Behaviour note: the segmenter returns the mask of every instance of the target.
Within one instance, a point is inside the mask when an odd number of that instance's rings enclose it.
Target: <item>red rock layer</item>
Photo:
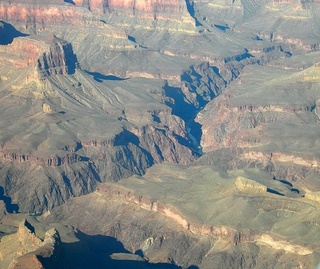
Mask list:
[[[109,8],[122,8],[140,11],[160,13],[180,13],[185,11],[185,2],[180,0],[161,0],[157,1],[153,0],[109,0],[110,1],[104,0],[89,0],[90,9],[95,10],[100,10],[104,8],[104,7]],[[79,5],[83,4],[84,0],[77,0],[75,3]]]
[[[52,2],[46,1],[36,2],[31,0],[22,2],[17,1],[13,3],[4,1],[0,1],[0,20],[11,22],[17,22],[24,23],[26,28],[34,27],[36,26],[40,31],[44,29],[46,24],[66,24],[80,25],[95,24],[100,20],[93,16],[92,12],[102,14],[108,12],[112,12],[113,9],[122,9],[132,11],[138,11],[155,14],[163,14],[164,18],[167,15],[175,15],[179,17],[187,14],[186,2],[182,0],[158,0],[160,1],[150,0],[145,1],[143,0],[90,0],[75,0],[74,5],[68,4],[63,1],[57,0]]]
[[[52,35],[45,37],[31,37],[15,38],[11,44],[4,46],[0,46],[0,53],[3,53],[2,59],[11,63],[17,68],[33,67],[37,69],[41,77],[48,75],[64,74],[73,73],[76,65],[76,57],[73,52],[71,44]]]

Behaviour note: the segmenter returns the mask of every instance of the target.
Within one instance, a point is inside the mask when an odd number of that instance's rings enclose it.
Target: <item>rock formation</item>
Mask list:
[[[56,264],[58,267],[60,263],[57,256],[60,250],[60,246],[61,242],[59,234],[54,228],[51,229],[46,232],[43,240],[36,236],[34,227],[24,218],[19,224],[17,233],[4,236],[1,241],[1,258],[0,263],[3,268],[8,268],[12,269],[17,268],[45,268],[43,262],[45,260]]]
[[[317,1],[218,1],[213,2],[169,0],[153,1],[80,0],[68,1],[3,0],[0,4],[0,187],[4,191],[0,199],[0,215],[3,219],[20,217],[12,213],[43,214],[42,219],[51,227],[56,222],[65,221],[92,236],[115,236],[132,253],[141,252],[153,262],[172,263],[173,268],[195,265],[205,268],[276,268],[289,267],[314,268],[319,252],[317,221],[320,185],[319,128],[319,12]],[[56,257],[53,248],[56,233],[52,231],[50,240],[28,230],[24,222],[16,234],[4,224],[0,228],[4,239],[23,237],[27,243],[13,246],[15,250],[4,262],[6,269],[11,263],[12,269],[22,263],[38,268]],[[76,249],[93,242],[78,231],[80,244],[75,237],[62,239],[75,243]],[[104,259],[103,264],[111,264],[122,255]],[[76,265],[89,268],[84,256]],[[69,258],[67,267],[75,261]],[[142,257],[135,262],[144,262]]]
[[[46,221],[67,221],[90,234],[102,233],[116,237],[132,252],[140,251],[151,261],[163,261],[170,260],[184,268],[195,264],[205,268],[228,263],[232,268],[240,265],[237,256],[246,257],[241,266],[245,268],[252,266],[259,268],[280,267],[286,264],[297,266],[302,264],[306,268],[315,266],[313,259],[318,255],[316,234],[317,230],[318,203],[308,197],[292,196],[286,191],[286,183],[266,179],[261,173],[253,170],[247,172],[251,177],[236,176],[240,171],[217,172],[210,167],[195,167],[187,168],[175,165],[157,165],[149,169],[145,177],[135,177],[122,180],[116,184],[108,183],[102,184],[96,192],[77,198],[54,210],[45,217]],[[302,216],[300,224],[308,221],[310,230],[305,230],[297,223],[288,228],[287,223],[296,219],[297,215]],[[299,240],[294,234],[305,234]],[[83,217],[80,212],[85,212],[89,217]],[[277,255],[279,259],[275,261],[272,255]],[[185,195],[189,195],[188,199],[181,200]],[[284,194],[276,192],[281,189]],[[198,180],[202,184],[195,184]],[[259,182],[265,182],[266,186]]]

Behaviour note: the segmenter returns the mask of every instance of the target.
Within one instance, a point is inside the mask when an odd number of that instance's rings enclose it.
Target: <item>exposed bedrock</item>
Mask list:
[[[261,231],[260,225],[255,224],[256,218],[248,219],[248,226],[235,228],[242,223],[236,218],[242,216],[245,212],[239,213],[228,225],[218,223],[224,213],[217,209],[215,216],[212,220],[215,224],[203,223],[191,220],[173,205],[163,201],[157,201],[139,194],[139,187],[132,191],[117,185],[101,185],[97,191],[91,194],[77,198],[74,202],[68,202],[62,206],[53,210],[50,215],[43,217],[47,221],[65,221],[78,227],[83,231],[89,234],[103,234],[115,237],[122,242],[129,251],[140,253],[152,262],[166,262],[170,261],[185,268],[192,265],[197,265],[203,268],[211,268],[212,264],[227,264],[232,267],[245,268],[259,264],[265,268],[281,266],[289,262],[294,266],[300,263],[312,265],[317,251],[311,247],[297,241],[293,241],[268,230]],[[288,199],[278,199],[268,192],[265,186],[254,181],[243,178],[237,178],[234,188],[233,198],[249,207],[246,212],[254,212],[257,218],[267,219],[272,222],[281,220],[269,216],[275,214],[287,214],[303,214],[308,211],[311,219],[315,217],[315,208],[310,205],[310,201],[296,201]],[[270,259],[270,253],[279,256],[279,260]],[[230,201],[223,198],[224,202]],[[68,214],[68,219],[64,216]],[[312,244],[316,244],[314,239]],[[271,225],[270,229],[275,226]]]
[[[203,156],[199,162],[208,163],[222,163],[224,159],[230,168],[256,167],[272,173],[278,178],[283,178],[292,181],[296,181],[319,173],[319,155],[313,145],[318,145],[319,120],[317,110],[318,92],[313,84],[304,81],[304,77],[309,73],[315,76],[316,72],[313,67],[305,71],[294,70],[284,71],[278,68],[279,78],[267,83],[266,79],[258,80],[251,73],[252,67],[247,66],[236,83],[232,85],[223,93],[206,106],[204,110],[199,113],[196,120],[202,125],[202,131],[201,146],[208,156]],[[261,68],[266,78],[274,71],[269,67]]]
[[[52,267],[46,267],[49,263],[58,266],[62,266],[61,261],[61,240],[58,232],[56,229],[52,228],[46,231],[42,239],[35,234],[35,228],[25,219],[23,219],[18,226],[17,232],[3,237],[0,244],[1,246],[1,265],[5,268],[13,269],[20,268],[33,269],[50,268]]]
[[[12,42],[4,46],[0,46],[0,53],[2,53],[1,58],[5,61],[12,65],[13,68],[22,69],[29,68],[29,75],[27,76],[27,80],[36,79],[36,80],[43,79],[47,76],[60,74],[65,75],[74,73],[77,66],[77,59],[70,43],[58,38],[52,34],[47,36],[37,36],[15,37]]]
[[[195,25],[194,19],[188,13],[185,1],[180,0],[144,1],[121,1],[115,0],[111,1],[99,0],[82,1],[84,0],[70,1],[55,0],[57,1],[43,1],[35,5],[30,1],[18,1],[10,2],[2,1],[0,5],[0,18],[6,21],[19,23],[22,28],[33,31],[40,32],[47,29],[48,25],[69,24],[80,26],[92,26],[103,27],[101,20],[112,18],[112,14],[118,12],[129,18],[137,17],[143,20],[150,21],[158,20],[163,21],[174,21],[180,24],[182,19],[185,24]]]

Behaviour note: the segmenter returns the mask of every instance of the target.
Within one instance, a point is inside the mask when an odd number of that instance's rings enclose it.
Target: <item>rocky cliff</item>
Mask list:
[[[132,252],[140,251],[154,262],[171,262],[175,266],[189,266],[239,268],[313,267],[318,256],[317,229],[319,178],[319,63],[319,12],[316,2],[280,1],[214,1],[115,1],[91,0],[19,1],[0,1],[0,184],[3,189],[1,215],[5,218],[16,212],[48,215],[47,222],[67,220],[88,233],[111,235],[119,239]],[[44,262],[32,254],[28,259],[32,263]],[[44,236],[38,240],[31,233],[30,238],[42,245]],[[78,263],[81,269],[87,265],[82,258]]]
[[[223,149],[230,149],[235,155],[232,165],[240,167],[245,164],[260,163],[261,167],[274,173],[276,177],[289,179],[295,181],[304,178],[313,173],[318,173],[318,154],[306,145],[310,143],[317,143],[316,129],[319,120],[317,114],[317,92],[312,84],[303,83],[303,75],[311,71],[284,71],[279,68],[279,75],[282,74],[282,79],[278,78],[270,82],[268,78],[274,69],[266,68],[265,78],[260,81],[250,75],[249,67],[248,73],[241,76],[240,80],[212,102],[198,115],[198,119],[202,126],[202,141],[203,151],[212,152]],[[264,96],[265,86],[270,90],[270,96]],[[252,99],[246,98],[249,93]],[[209,118],[208,114],[216,116]]]
[[[286,264],[308,268],[313,266],[313,258],[318,255],[318,246],[317,239],[311,239],[316,233],[316,218],[319,204],[309,197],[293,196],[288,192],[281,196],[276,190],[285,189],[287,184],[274,180],[266,181],[258,172],[250,171],[252,178],[236,176],[238,172],[219,173],[210,167],[198,167],[186,168],[173,165],[157,165],[150,169],[145,177],[135,177],[120,181],[118,184],[101,184],[96,192],[77,198],[54,210],[45,217],[46,221],[67,221],[89,234],[103,233],[118,238],[132,252],[140,252],[152,262],[170,261],[185,268],[192,265],[208,268],[213,265],[226,264],[222,257],[228,260],[228,266],[244,268],[250,267],[259,268],[281,267]],[[305,233],[299,224],[290,227],[290,233],[286,224],[289,219],[294,219],[297,214],[305,214],[301,222],[310,221],[310,231]],[[191,194],[197,199],[188,199],[181,203],[182,196]],[[92,222],[93,217],[103,220],[103,226],[96,222]],[[298,240],[293,234],[304,233],[305,237]],[[272,254],[280,257],[277,261],[266,257]],[[87,212],[88,218],[78,217],[81,212]],[[245,259],[239,266],[238,254]],[[203,203],[209,199],[211,203]],[[68,221],[64,216],[68,214]]]
[[[45,268],[43,261],[46,260],[56,264],[57,266],[61,265],[58,258],[61,242],[59,234],[54,228],[49,230],[46,232],[43,240],[36,236],[34,227],[25,219],[19,223],[18,229],[16,234],[7,235],[2,238],[1,243],[1,259],[0,263],[3,268],[8,268],[12,269],[17,268]]]
[[[58,38],[53,35],[41,37],[36,36],[28,37],[17,37],[9,44],[0,46],[0,51],[3,61],[7,62],[15,68],[22,69],[29,69],[29,74],[26,79],[27,83],[33,78],[43,79],[47,76],[61,74],[74,74],[77,64],[77,60],[75,55],[73,52],[71,44],[63,40]]]
[[[39,32],[46,31],[53,25],[71,24],[77,26],[88,26],[103,27],[101,21],[112,20],[118,21],[118,25],[124,25],[112,16],[117,12],[128,17],[125,19],[133,19],[136,17],[143,21],[149,23],[153,21],[162,21],[165,23],[178,23],[179,25],[188,24],[187,28],[192,28],[195,24],[195,22],[188,12],[185,1],[144,1],[106,1],[102,0],[78,1],[68,1],[47,1],[35,4],[31,1],[16,1],[12,2],[2,1],[0,8],[0,18],[8,22],[17,22],[23,29]],[[184,20],[182,24],[180,20]]]

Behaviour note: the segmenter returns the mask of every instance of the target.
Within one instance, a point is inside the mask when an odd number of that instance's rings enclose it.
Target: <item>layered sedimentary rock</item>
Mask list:
[[[305,83],[304,77],[310,70],[302,71],[298,70],[284,71],[279,67],[279,74],[270,82],[269,77],[274,73],[274,68],[267,67],[263,79],[259,80],[252,76],[249,68],[247,74],[243,74],[238,82],[231,86],[220,96],[209,105],[197,116],[202,125],[202,141],[203,151],[212,152],[223,149],[232,149],[235,155],[233,165],[240,167],[245,163],[255,163],[274,173],[276,177],[289,179],[294,181],[305,178],[313,173],[319,173],[317,152],[310,148],[311,144],[318,145],[317,135],[318,125],[317,105],[318,95],[315,84]],[[270,92],[266,95],[264,89]],[[215,117],[208,117],[208,115],[215,115]]]
[[[318,257],[317,228],[317,218],[320,205],[308,197],[292,196],[285,182],[265,178],[269,175],[252,170],[247,172],[239,171],[218,172],[210,167],[197,167],[187,168],[175,165],[157,165],[150,169],[144,177],[135,177],[122,180],[116,184],[101,184],[96,192],[76,199],[54,210],[45,217],[46,221],[64,220],[90,234],[102,233],[118,237],[131,252],[142,251],[144,257],[156,262],[169,260],[185,268],[192,265],[198,265],[201,269],[228,263],[228,266],[246,268],[251,266],[258,268],[280,267],[284,265],[297,266],[301,265],[306,268],[315,266],[314,261]],[[287,223],[299,216],[304,216],[296,223],[288,228]],[[85,212],[90,218],[79,217],[80,212]],[[310,227],[306,230],[302,227],[307,221]],[[239,264],[238,255],[246,259]],[[96,223],[96,218],[103,220],[103,224]],[[276,255],[280,258],[275,261],[270,255]],[[295,234],[302,236],[296,239]],[[91,222],[94,215],[95,223]],[[63,216],[68,215],[68,220]],[[189,199],[184,198],[187,194]]]
[[[35,235],[35,228],[24,218],[19,224],[17,232],[14,234],[4,236],[1,241],[1,258],[0,263],[2,268],[8,268],[12,269],[17,268],[44,268],[43,260],[47,259],[51,259],[51,263],[60,266],[59,258],[57,256],[60,250],[61,240],[58,232],[54,228],[47,231],[44,236],[44,239],[41,239]]]
[[[153,1],[146,2],[142,1],[97,1],[72,1],[68,3],[61,0],[52,2],[52,1],[37,3],[21,1],[10,2],[2,1],[0,9],[0,18],[9,22],[17,22],[25,29],[31,29],[34,31],[46,31],[50,25],[69,24],[80,26],[84,26],[89,25],[99,27],[104,27],[100,20],[113,20],[112,16],[113,12],[119,12],[132,19],[136,17],[143,21],[148,22],[156,21],[173,22],[177,23],[183,26],[183,24],[189,24],[186,29],[191,29],[195,22],[188,12],[185,1],[163,1],[159,2]],[[120,26],[123,23],[118,22]],[[181,19],[183,23],[181,24]]]
[[[18,37],[13,39],[12,43],[0,47],[1,58],[4,62],[8,62],[14,68],[25,70],[27,69],[29,73],[26,79],[27,83],[33,78],[43,79],[46,76],[61,74],[64,75],[74,73],[77,63],[76,55],[73,52],[71,44],[53,35],[48,36],[40,37],[36,36],[26,37]],[[1,36],[3,39],[5,36]]]
[[[137,93],[130,93],[126,86],[135,87],[139,81],[131,83],[123,81],[123,87],[100,85],[88,74],[80,69],[70,43],[58,38],[53,35],[48,36],[33,36],[15,37],[11,43],[0,48],[3,59],[2,70],[4,70],[1,82],[3,86],[3,117],[2,125],[4,130],[1,150],[3,185],[14,202],[19,204],[22,200],[30,202],[22,203],[20,210],[25,212],[30,211],[40,212],[62,203],[69,198],[92,191],[98,181],[115,180],[137,173],[142,175],[146,168],[157,162],[167,161],[187,163],[194,159],[194,151],[190,150],[184,120],[172,114],[172,109],[160,103],[163,97],[156,92],[144,93],[144,89]],[[34,176],[40,181],[44,180],[50,187],[37,186],[33,193],[24,192],[18,185],[27,183],[34,185]],[[152,103],[146,107],[138,106],[144,98]],[[16,168],[18,172],[14,175],[21,174],[23,179],[8,175]],[[158,81],[156,86],[162,95],[163,81]],[[137,103],[130,104],[128,97],[136,99]],[[12,111],[14,102],[20,102],[19,106]],[[26,125],[21,116],[30,118]],[[13,135],[8,125],[15,130]],[[89,115],[96,115],[91,120]],[[11,184],[18,179],[18,184]],[[6,70],[7,65],[13,68]],[[157,124],[152,125],[156,118]]]
[[[238,268],[315,267],[319,253],[318,239],[319,145],[318,137],[319,129],[319,70],[317,62],[319,46],[317,3],[293,1],[269,1],[258,3],[250,1],[157,1],[28,1],[0,1],[0,81],[0,183],[4,191],[1,214],[6,216],[18,211],[37,215],[46,212],[48,223],[65,220],[91,234],[111,235],[122,241],[131,252],[141,252],[155,262],[168,262],[186,267],[195,265],[205,268],[219,267]],[[196,168],[158,166],[147,169],[163,162],[200,165]],[[84,258],[72,268],[90,268]],[[66,205],[48,212],[75,197],[96,191],[92,194],[72,200]],[[31,255],[31,262],[39,262]]]

